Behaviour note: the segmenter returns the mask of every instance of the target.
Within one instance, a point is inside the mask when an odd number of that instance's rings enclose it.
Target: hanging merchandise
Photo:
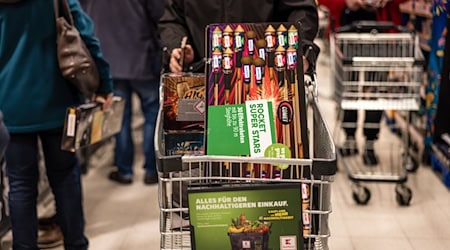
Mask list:
[[[446,31],[450,25],[450,18],[447,16],[445,32],[445,52],[443,57],[443,61],[439,89],[439,99],[438,97],[434,123],[434,133],[432,134],[431,153],[431,164],[433,169],[441,174],[442,180],[447,187],[450,187],[450,136],[449,138],[450,130],[450,120],[448,116],[448,108],[450,104],[450,100],[448,97],[450,94],[450,54],[448,53],[450,50],[450,34]]]
[[[431,49],[429,57],[428,74],[428,83],[426,87],[426,122],[425,151],[429,152],[431,143],[435,132],[435,121],[439,92],[439,85],[441,76],[441,72],[444,58],[445,41],[445,37],[447,30],[446,26],[448,9],[448,0],[433,0],[431,9],[433,17],[432,34],[430,41],[430,45]]]

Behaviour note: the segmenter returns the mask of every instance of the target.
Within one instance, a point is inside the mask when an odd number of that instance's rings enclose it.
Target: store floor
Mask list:
[[[329,222],[331,233],[328,246],[333,250],[367,250],[375,249],[398,250],[440,250],[449,249],[450,243],[450,191],[443,185],[438,176],[431,171],[430,167],[421,165],[417,173],[409,175],[407,184],[413,191],[411,206],[401,207],[396,203],[393,184],[373,183],[367,185],[373,195],[366,206],[356,205],[352,198],[351,185],[344,168],[340,168],[332,185],[332,201],[333,210]],[[108,144],[104,147],[99,149],[91,160],[89,172],[83,178],[86,221],[86,233],[90,241],[90,250],[153,250],[160,249],[158,186],[147,186],[143,185],[142,152],[137,150],[136,173],[133,184],[129,186],[121,186],[107,180],[108,173],[112,170],[112,144]],[[330,129],[334,129],[336,112],[332,96],[332,83],[329,68],[327,52],[321,54],[318,65],[319,105]],[[375,147],[382,149],[379,154],[389,153],[393,147],[398,151],[397,144],[392,144],[390,138],[389,131],[382,131],[382,137]],[[140,131],[136,130],[135,137],[139,145]]]

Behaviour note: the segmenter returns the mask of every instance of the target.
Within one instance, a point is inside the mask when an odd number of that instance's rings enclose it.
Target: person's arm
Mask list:
[[[310,64],[315,64],[318,55],[320,51],[319,47],[313,43],[318,31],[318,13],[317,6],[315,0],[281,0],[276,8],[275,8],[277,12],[276,15],[281,16],[287,15],[287,22],[301,22],[302,26],[301,35],[303,47],[302,48],[305,54],[309,47],[313,47],[313,53],[308,53],[307,62]],[[307,68],[308,64],[304,67]]]
[[[67,0],[73,17],[75,27],[77,28],[81,36],[92,56],[96,64],[99,73],[100,81],[100,85],[97,94],[102,94],[102,95],[111,93],[113,88],[112,82],[112,78],[110,74],[110,68],[108,62],[104,58],[100,48],[100,43],[98,39],[94,36],[94,26],[92,21],[81,8],[78,0]]]
[[[161,38],[163,45],[167,48],[167,52],[169,56],[165,55],[166,59],[164,63],[166,67],[169,65],[170,56],[173,50],[180,47],[180,43],[183,37],[186,36],[189,38],[190,36],[186,23],[184,13],[184,7],[183,0],[166,0],[165,2],[164,13],[159,22],[159,30]]]

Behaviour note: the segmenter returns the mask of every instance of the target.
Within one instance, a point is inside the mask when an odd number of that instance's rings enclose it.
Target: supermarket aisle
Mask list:
[[[400,207],[395,200],[394,184],[375,183],[367,184],[372,196],[367,206],[356,205],[352,198],[351,185],[344,168],[340,168],[332,188],[332,200],[333,210],[330,221],[331,237],[329,243],[330,249],[337,250],[361,250],[382,249],[403,250],[436,249],[445,250],[450,246],[450,192],[428,166],[421,166],[416,174],[409,175],[407,184],[413,191],[411,206],[407,207]],[[319,78],[319,104],[330,129],[334,130],[336,112],[334,103],[332,99],[333,84],[329,69],[329,57],[323,53],[319,59],[317,70]],[[383,155],[393,151],[393,157],[399,157],[399,145],[392,142],[393,136],[388,129],[382,128],[379,141],[375,146],[381,157],[389,158]],[[360,132],[359,146],[363,145]]]
[[[356,205],[351,196],[351,186],[343,168],[339,171],[332,189],[332,198],[333,212],[330,218],[331,237],[329,241],[330,250],[365,250],[378,249],[401,250],[420,250],[425,249],[442,250],[447,249],[450,244],[450,193],[429,167],[420,167],[417,173],[409,176],[408,185],[413,189],[413,199],[410,207],[399,207],[395,201],[394,184],[368,184],[372,194],[372,198],[367,206]],[[143,186],[142,181],[142,170],[135,166],[138,173],[132,186],[118,186],[106,180],[106,176],[110,169],[111,163],[111,150],[106,147],[91,161],[92,169],[84,179],[84,183],[87,231],[91,244],[91,249],[100,250],[134,250],[159,249],[159,210],[157,202],[158,191],[156,186]],[[330,76],[327,53],[322,53],[318,63],[319,104],[330,128],[334,129],[335,119],[335,108],[332,99],[332,84]],[[385,153],[392,147],[389,132],[383,132],[382,138],[376,146],[381,149],[388,148],[379,152]],[[138,130],[135,138],[140,138]],[[136,166],[141,166],[140,162],[136,162]]]
[[[413,198],[410,207],[399,207],[395,201],[394,184],[367,184],[373,196],[367,206],[356,205],[351,196],[351,186],[344,169],[340,169],[332,186],[332,201],[333,209],[329,223],[332,235],[329,241],[330,250],[370,250],[375,249],[398,250],[420,250],[424,249],[443,250],[450,246],[450,193],[429,167],[420,167],[417,173],[409,176],[408,185],[413,189]],[[97,151],[91,160],[89,173],[83,177],[86,219],[86,232],[90,242],[90,249],[99,250],[159,250],[159,221],[158,186],[143,186],[142,155],[140,151],[136,152],[138,159],[135,165],[136,175],[132,186],[120,186],[107,180],[107,176],[112,168],[112,142]],[[335,127],[335,110],[332,98],[332,84],[330,76],[327,53],[322,53],[318,63],[319,105],[331,130]],[[384,152],[389,152],[391,147],[389,131],[382,135],[387,138],[380,141],[376,146]],[[134,135],[138,143],[141,138],[141,130],[137,130]]]

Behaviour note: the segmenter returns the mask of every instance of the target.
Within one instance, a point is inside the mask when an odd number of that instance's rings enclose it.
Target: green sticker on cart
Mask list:
[[[277,144],[273,144],[266,148],[265,153],[264,151],[264,156],[270,158],[280,158],[284,159],[287,158],[291,158],[291,152],[288,146],[278,143]],[[290,166],[287,164],[272,164],[284,170],[288,168]]]

